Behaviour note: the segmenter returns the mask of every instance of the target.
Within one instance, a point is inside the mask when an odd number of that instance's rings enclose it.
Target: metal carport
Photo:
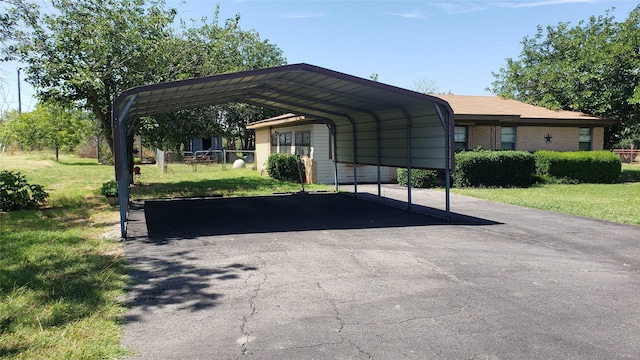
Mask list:
[[[124,91],[114,100],[112,114],[116,174],[119,184],[120,218],[122,238],[126,237],[130,177],[126,139],[134,130],[136,121],[141,117],[187,109],[231,102],[241,102],[294,113],[323,120],[331,130],[334,139],[335,161],[378,166],[378,173],[381,166],[406,167],[409,171],[409,180],[412,168],[445,169],[446,203],[446,217],[450,215],[450,173],[453,167],[453,111],[447,102],[435,97],[307,64],[294,64],[277,67],[203,77],[179,81],[140,86]],[[408,209],[411,209],[411,186],[408,186]],[[382,184],[378,180],[378,197]],[[357,194],[357,182],[354,189]]]

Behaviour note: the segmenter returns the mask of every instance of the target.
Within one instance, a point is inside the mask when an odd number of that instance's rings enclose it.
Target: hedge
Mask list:
[[[297,182],[301,182],[300,175],[301,173],[304,178],[305,174],[305,167],[303,162],[298,156],[291,154],[280,153],[270,154],[267,160],[267,174],[271,177],[277,180]]]
[[[437,178],[437,171],[433,170],[419,169],[412,169],[411,174],[411,186],[417,188],[431,188],[435,186],[435,182]],[[397,168],[397,180],[399,185],[403,186],[407,186],[408,180],[408,170],[404,168]]]
[[[570,179],[578,182],[591,183],[611,183],[617,180],[621,172],[621,162],[619,156],[612,152],[608,151],[584,151],[566,152],[544,151],[538,151],[534,153],[536,159],[537,169],[538,175],[549,176],[562,179]]]
[[[471,186],[506,187],[526,187],[530,186],[534,183],[536,167],[534,156],[531,153],[523,151],[498,151],[482,150],[480,151],[467,151],[456,153],[455,158],[456,164],[456,168],[454,176],[454,186],[460,187]]]

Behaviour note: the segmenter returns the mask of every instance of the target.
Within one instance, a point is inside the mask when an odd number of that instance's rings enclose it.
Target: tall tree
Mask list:
[[[167,49],[166,54],[171,54],[165,64],[166,76],[181,79],[269,67],[282,65],[286,63],[282,50],[267,40],[262,40],[256,30],[243,30],[240,25],[240,14],[227,20],[220,26],[219,9],[217,5],[212,19],[204,17],[198,21],[181,22],[180,31],[175,34],[171,41],[166,43]],[[257,107],[244,104],[228,104],[198,109],[181,111],[174,114],[166,114],[145,119],[141,123],[138,132],[148,139],[150,143],[165,149],[175,149],[181,144],[198,137],[212,137],[225,136],[228,146],[234,146],[236,139],[240,140],[243,146],[252,146],[252,133],[243,128],[248,122],[263,119],[258,117],[264,115],[268,117],[273,113]]]
[[[603,15],[591,18],[572,27],[569,22],[547,27],[538,26],[536,34],[532,37],[525,37],[522,42],[523,48],[517,60],[506,58],[506,66],[493,74],[495,79],[490,90],[498,95],[549,108],[577,111],[620,120],[620,125],[608,127],[606,134],[606,146],[634,143],[640,144],[640,6],[630,12],[625,22],[616,22],[610,11]]]
[[[78,102],[92,111],[101,124],[107,141],[112,149],[113,139],[110,121],[112,100],[122,91],[139,85],[277,65],[286,63],[281,50],[266,40],[261,40],[257,31],[243,31],[239,25],[240,15],[227,20],[223,27],[218,24],[219,10],[216,6],[211,22],[204,16],[199,24],[183,22],[177,28],[173,24],[177,13],[176,9],[166,9],[164,0],[51,0],[54,11],[41,15],[32,30],[33,40],[20,42],[20,58],[27,63],[27,79],[36,89],[38,97],[42,100],[64,102]]]
[[[24,29],[32,26],[37,23],[38,6],[26,0],[0,0],[0,62],[12,60],[15,58],[15,53],[17,44],[28,39],[30,35]]]
[[[155,59],[160,48],[171,35],[170,27],[176,14],[174,9],[164,9],[164,1],[126,0],[52,0],[53,11],[41,15],[38,22],[33,25],[31,41],[23,41],[19,45],[21,60],[27,64],[27,81],[34,85],[40,100],[64,103],[77,102],[92,111],[101,124],[108,143],[112,147],[112,139],[110,119],[112,100],[123,90],[135,86],[164,80],[157,68],[163,64]]]
[[[424,77],[414,81],[413,88],[414,91],[419,92],[425,94],[433,94],[438,92],[439,88],[436,82],[430,79]]]

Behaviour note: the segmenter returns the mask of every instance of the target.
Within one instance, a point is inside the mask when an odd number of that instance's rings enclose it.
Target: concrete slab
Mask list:
[[[362,200],[372,195],[311,194],[246,198],[152,201],[132,207],[125,253],[134,270],[123,344],[136,351],[135,359],[453,359],[637,359],[640,350],[640,227],[625,225],[505,205],[454,195],[451,208],[457,213],[451,222]],[[442,194],[432,190],[414,191],[414,200],[424,211],[437,212]],[[403,189],[385,185],[386,203],[402,198]]]

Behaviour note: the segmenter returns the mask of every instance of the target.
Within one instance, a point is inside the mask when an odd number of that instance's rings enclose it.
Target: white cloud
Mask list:
[[[496,3],[500,6],[512,8],[523,8],[530,7],[549,6],[566,4],[577,3],[592,3],[596,1],[592,0],[544,0],[542,1],[537,1],[515,2],[504,2]]]
[[[421,10],[417,9],[411,12],[405,12],[397,13],[389,12],[388,14],[390,15],[402,17],[407,18],[424,18],[425,16],[422,12]]]
[[[487,10],[490,6],[486,3],[482,2],[438,2],[429,4],[440,9],[444,11],[448,14],[453,14],[468,13]]]
[[[449,14],[454,14],[469,13],[487,10],[491,8],[501,7],[504,8],[525,8],[545,6],[549,6],[578,3],[592,3],[600,0],[541,0],[539,1],[532,0],[528,1],[481,1],[475,2],[467,1],[435,2],[429,4],[440,9]]]

